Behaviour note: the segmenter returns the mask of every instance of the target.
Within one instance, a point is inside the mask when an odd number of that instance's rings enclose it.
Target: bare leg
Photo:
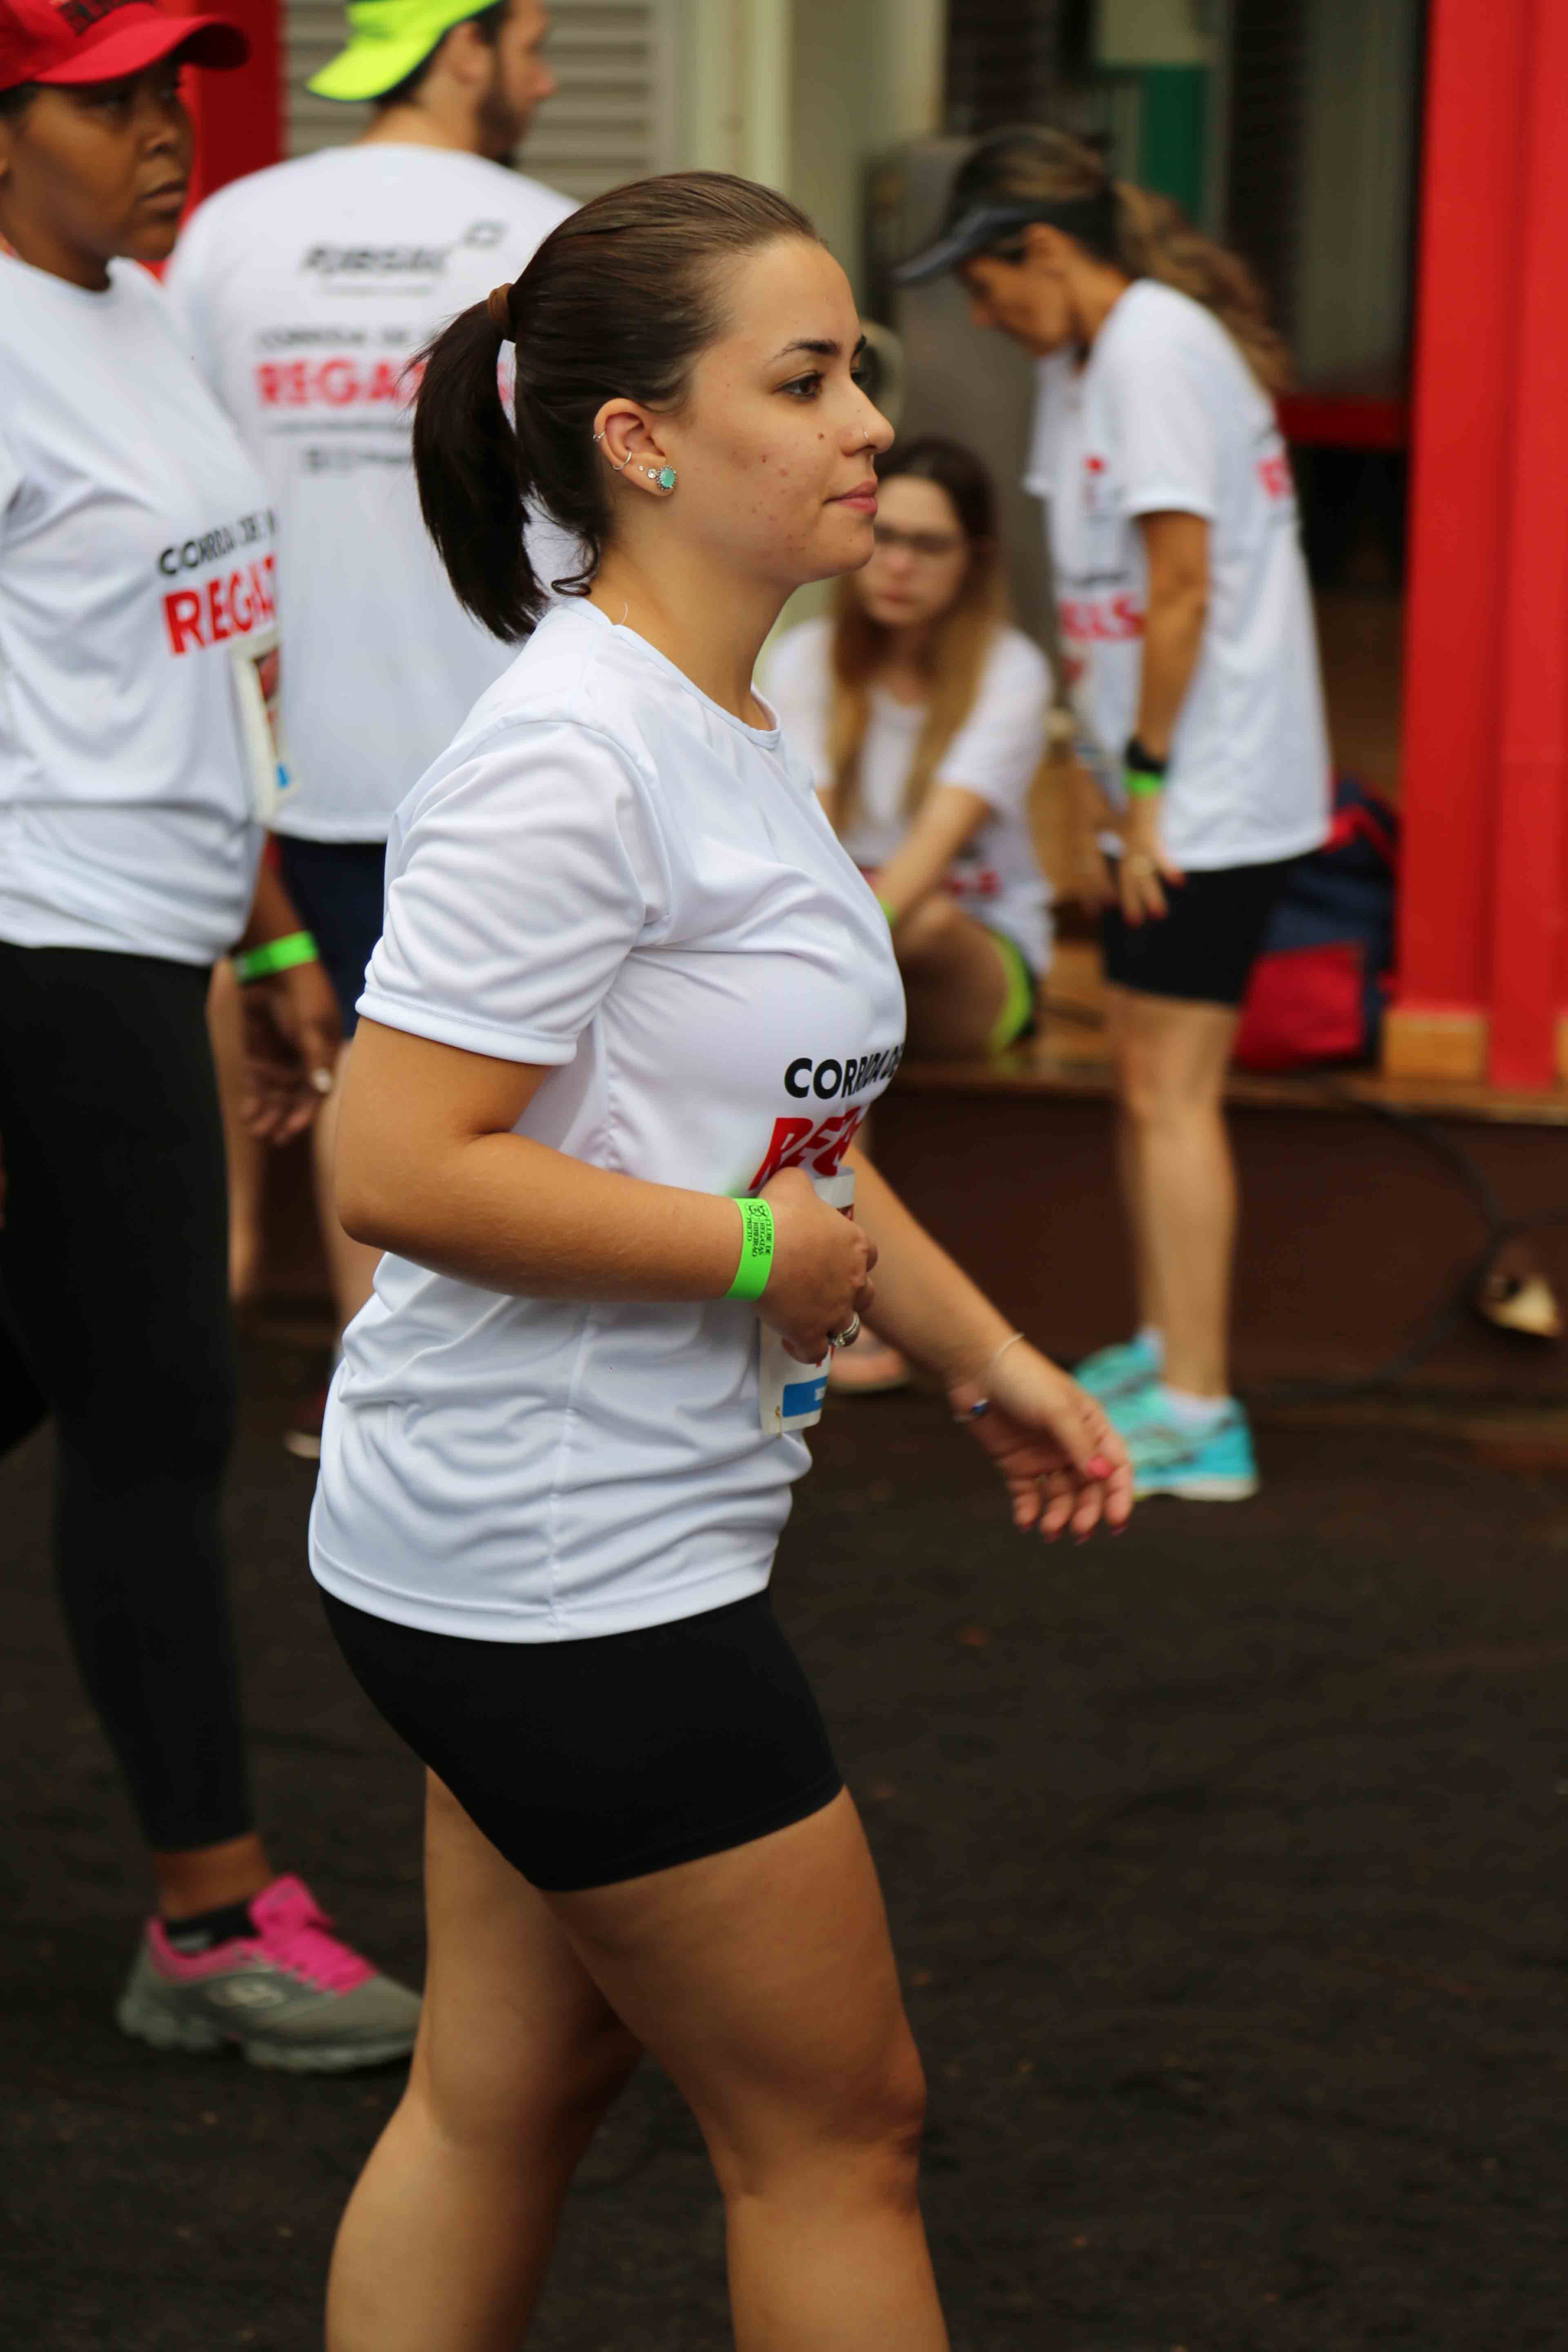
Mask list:
[[[353,1041],[340,1051],[331,1094],[322,1105],[314,1124],[312,1144],[318,1215],[332,1287],[338,1327],[341,1333],[369,1300],[381,1252],[353,1238],[343,1230],[336,1213],[332,1183],[332,1167],[344,1078]]]
[[[941,2352],[948,2347],[920,2215],[916,2180],[924,2083],[900,1997],[879,1889],[853,1803],[843,1794],[812,1818],[739,1849],[619,1885],[549,1899],[596,1983],[687,2097],[704,2132],[726,2203],[732,2313],[737,2352]]]
[[[482,1835],[442,1784],[429,1780],[426,1849],[430,1960],[421,2024],[406,2091],[362,2174],[340,2228],[328,2286],[328,2352],[513,2352],[521,2341],[548,2263],[571,2173],[640,2056],[537,1894]]]
[[[261,1276],[263,1174],[266,1149],[243,1125],[238,1113],[244,1088],[244,1059],[239,1005],[239,987],[228,961],[221,961],[215,969],[207,1003],[207,1021],[220,1096],[228,1185],[229,1247],[229,1291],[236,1304],[254,1296]]]
[[[1115,1142],[1116,1168],[1131,1255],[1139,1325],[1163,1332],[1164,1328],[1164,1304],[1159,1289],[1158,1270],[1151,1256],[1145,1229],[1140,1133],[1127,1108],[1123,1084],[1118,1104]],[[1130,1000],[1127,991],[1109,983],[1104,991],[1107,1045],[1120,1077],[1125,1055]]]
[[[907,992],[910,1052],[937,1057],[960,1058],[984,1052],[1007,997],[1008,973],[994,938],[984,926],[962,912],[943,892],[932,892],[900,920],[894,933],[894,948]]]
[[[1220,1398],[1228,1392],[1227,1348],[1230,1287],[1237,1213],[1235,1171],[1223,1108],[1224,1081],[1238,1017],[1230,1008],[1123,992],[1121,1068],[1122,1105],[1134,1133],[1141,1211],[1138,1224],[1147,1254],[1152,1295],[1159,1300],[1165,1347],[1164,1379],[1171,1387],[1196,1396]]]

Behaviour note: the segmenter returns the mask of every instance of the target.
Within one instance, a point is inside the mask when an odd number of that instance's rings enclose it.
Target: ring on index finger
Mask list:
[[[831,1335],[830,1344],[836,1348],[847,1348],[854,1344],[859,1334],[861,1327],[861,1319],[858,1312],[852,1312],[850,1320],[840,1332]]]

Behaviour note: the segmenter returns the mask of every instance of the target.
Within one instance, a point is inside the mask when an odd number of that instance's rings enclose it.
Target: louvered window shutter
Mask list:
[[[580,200],[620,182],[674,168],[677,160],[676,15],[679,0],[552,0],[549,55],[561,84],[559,93],[539,113],[521,157],[529,174]],[[288,152],[297,156],[356,138],[371,118],[371,110],[313,98],[303,85],[343,44],[347,30],[341,0],[287,0]]]
[[[949,13],[946,70],[946,129],[972,137],[1008,123],[1050,119],[1062,72],[1062,0],[964,0]]]

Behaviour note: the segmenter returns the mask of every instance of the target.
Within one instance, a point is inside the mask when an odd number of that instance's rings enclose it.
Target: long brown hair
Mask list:
[[[956,173],[949,201],[949,216],[984,204],[1038,204],[1094,257],[1121,269],[1130,278],[1151,278],[1201,302],[1229,332],[1260,387],[1272,396],[1289,387],[1291,366],[1287,344],[1268,321],[1264,291],[1241,258],[1195,229],[1174,200],[1111,176],[1102,157],[1088,143],[1053,127],[1021,125],[998,130],[981,141]]]
[[[905,788],[903,814],[911,821],[929,794],[940,761],[973,709],[997,631],[1006,620],[994,484],[981,459],[963,444],[931,435],[897,446],[877,464],[879,483],[900,476],[934,482],[945,492],[969,546],[968,564],[958,594],[934,625],[926,660],[931,685],[923,724]],[[831,644],[833,689],[829,740],[832,779],[825,802],[831,821],[841,836],[853,831],[861,813],[860,761],[868,723],[870,688],[889,650],[891,633],[869,615],[849,574],[836,584]]]
[[[586,593],[602,554],[611,522],[605,468],[593,447],[594,418],[605,402],[619,394],[666,413],[681,404],[697,356],[724,330],[722,266],[785,236],[817,241],[811,221],[782,194],[731,174],[693,171],[635,182],[589,201],[546,236],[512,286],[460,314],[429,347],[414,414],[414,458],[422,514],[460,603],[497,636],[511,642],[526,635],[546,602],[525,550],[522,524],[529,509],[539,507],[583,545],[583,567],[556,590]],[[516,342],[514,416],[508,419],[497,387],[500,351],[508,339]]]

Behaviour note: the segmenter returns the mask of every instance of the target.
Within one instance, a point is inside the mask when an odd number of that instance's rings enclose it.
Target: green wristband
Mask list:
[[[1129,767],[1123,769],[1122,777],[1123,789],[1131,798],[1157,798],[1165,789],[1165,777]]]
[[[319,950],[310,931],[300,930],[271,940],[233,957],[232,963],[237,979],[242,983],[247,983],[305,963],[319,961]]]
[[[725,1297],[733,1299],[754,1300],[762,1296],[771,1273],[774,1244],[774,1223],[771,1206],[763,1200],[744,1196],[733,1196],[742,1219],[742,1243],[739,1265],[733,1280]]]
[[[886,919],[890,929],[895,928],[897,919],[893,910],[886,900],[879,897],[877,902]]]

